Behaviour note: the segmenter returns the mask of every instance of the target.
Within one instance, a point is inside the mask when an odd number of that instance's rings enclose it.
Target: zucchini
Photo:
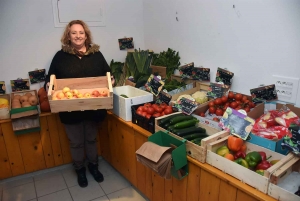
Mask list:
[[[170,120],[170,124],[173,125],[182,121],[184,121],[194,119],[194,117],[192,116],[177,116],[179,117],[175,117],[171,119]]]
[[[169,126],[171,126],[169,122],[168,122],[163,125],[161,125],[162,128],[167,129],[168,129]]]
[[[180,129],[181,128],[185,128],[193,126],[197,125],[195,124],[199,122],[197,119],[192,119],[190,120],[182,121],[178,123],[177,122],[174,126],[174,128]]]
[[[167,130],[171,131],[172,133],[172,129],[173,130],[175,125],[170,125]]]
[[[190,127],[182,129],[173,129],[172,133],[173,133],[181,137],[187,135],[187,134],[198,133],[206,133],[206,130],[204,128],[192,126],[193,127]]]
[[[201,145],[200,142],[203,141],[201,140],[205,138],[196,138],[192,140],[191,141],[191,142],[197,144],[197,145]]]
[[[128,96],[124,94],[122,94],[119,96],[126,98],[128,98]]]
[[[159,123],[160,126],[162,126],[168,122],[169,122],[169,120],[175,117],[180,116],[186,116],[182,113],[178,114],[172,115],[162,119]]]
[[[190,134],[183,136],[183,138],[190,141],[195,139],[198,138],[204,138],[208,136],[206,133],[194,133]]]

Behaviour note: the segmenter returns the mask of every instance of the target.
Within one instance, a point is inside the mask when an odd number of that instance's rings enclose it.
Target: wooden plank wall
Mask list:
[[[0,179],[3,179],[36,171],[71,163],[72,162],[69,145],[69,141],[65,132],[65,130],[59,118],[58,114],[51,114],[49,113],[40,117],[41,132],[37,132],[20,135],[15,135],[12,129],[11,121],[0,121]],[[101,155],[101,151],[99,137],[100,134],[107,135],[107,119],[105,121],[99,124],[99,130],[97,138],[98,142],[98,154]]]

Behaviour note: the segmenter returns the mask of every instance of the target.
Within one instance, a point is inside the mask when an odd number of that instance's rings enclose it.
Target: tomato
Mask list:
[[[217,109],[215,112],[216,115],[219,116],[223,116],[223,110],[221,109]]]
[[[215,105],[220,105],[222,103],[222,99],[220,98],[216,98],[214,102]]]
[[[250,107],[245,107],[244,109],[247,113],[250,112]]]
[[[249,104],[250,101],[248,99],[244,101],[245,104]]]
[[[168,105],[165,103],[161,103],[160,105],[163,109],[164,110]]]
[[[143,106],[139,106],[137,110],[138,111],[143,111]]]
[[[243,95],[245,96],[242,96],[242,102],[246,102],[244,101],[248,100],[247,96]]]
[[[158,107],[158,105],[156,104],[152,104],[152,106],[154,109]]]
[[[146,117],[148,119],[150,119],[151,115],[149,114],[147,114]]]
[[[222,96],[221,99],[223,103],[226,103],[228,101],[228,97],[226,96]]]
[[[145,117],[146,117],[147,113],[148,112],[142,112],[142,116]]]
[[[204,117],[205,117],[205,113],[203,112],[202,111],[199,115],[199,116]]]
[[[147,113],[151,115],[154,114],[155,111],[153,107],[148,107]]]
[[[237,100],[242,100],[242,95],[239,93],[238,93],[234,95],[234,99]]]
[[[231,104],[228,102],[224,104],[224,108],[225,106],[226,108]]]
[[[142,106],[142,110],[143,112],[147,112],[148,110],[148,106]]]
[[[231,99],[235,98],[234,97],[234,94],[231,90],[228,94],[228,98]]]
[[[209,112],[210,114],[214,114],[216,110],[214,107],[209,107]]]
[[[168,115],[166,114],[171,114],[173,112],[172,107],[171,109],[168,105],[164,111],[164,114]]]
[[[242,102],[239,100],[238,100],[235,102],[239,105],[241,105]]]
[[[157,113],[161,113],[163,110],[164,109],[160,106],[158,106],[155,108],[154,109]]]
[[[255,106],[255,105],[251,100],[249,103],[250,108],[254,108]]]
[[[210,101],[208,104],[209,107],[213,107],[214,105],[214,101]]]
[[[151,106],[151,103],[145,103],[144,106]]]
[[[239,106],[236,107],[235,110],[239,110],[243,108],[239,105]]]
[[[154,113],[152,116],[156,118],[156,117],[160,117],[162,115],[159,113]]]
[[[161,114],[161,116],[164,116],[165,115],[164,110]]]
[[[137,110],[136,113],[141,116],[142,116],[142,112],[143,114],[142,110]]]
[[[234,109],[238,106],[238,103],[234,101],[235,102],[232,102],[230,103],[230,107]]]
[[[219,122],[220,121],[219,118],[215,117],[214,116],[213,121]]]

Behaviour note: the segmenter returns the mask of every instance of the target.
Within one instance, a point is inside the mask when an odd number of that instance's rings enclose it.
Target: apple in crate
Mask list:
[[[94,90],[91,95],[94,97],[96,97],[100,96],[100,94],[98,90]]]
[[[91,94],[87,92],[83,95],[85,98],[91,98]]]
[[[79,93],[80,92],[76,89],[72,90],[72,92],[73,96],[77,96]]]
[[[83,98],[83,94],[82,93],[78,93],[77,96],[77,98]]]
[[[101,97],[106,97],[108,94],[107,89],[101,89],[99,92]]]
[[[65,94],[68,99],[72,99],[73,98],[73,94],[69,91],[70,92],[66,92],[66,94]]]
[[[63,99],[65,96],[63,92],[60,92],[55,96],[59,99]]]
[[[70,92],[70,88],[68,87],[64,87],[62,91],[64,92],[62,93],[65,93]]]

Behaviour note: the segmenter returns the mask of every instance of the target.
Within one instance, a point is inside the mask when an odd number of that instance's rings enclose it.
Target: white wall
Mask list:
[[[254,88],[261,84],[269,85],[275,83],[271,81],[271,75],[282,75],[296,78],[300,78],[300,0],[254,0],[250,1],[228,0],[155,0],[148,1],[144,0],[144,23],[145,45],[147,48],[152,49],[156,52],[165,50],[169,47],[179,52],[181,59],[181,63],[195,62],[196,66],[203,66],[211,69],[211,80],[214,80],[217,67],[226,68],[235,73],[232,89],[246,94],[250,94],[249,89]],[[300,107],[300,86],[298,89],[297,103]]]
[[[41,69],[45,68],[47,72],[52,59],[55,53],[61,49],[60,39],[62,35],[64,28],[54,28],[54,23],[52,11],[52,5],[51,0],[0,0],[0,43],[1,47],[0,52],[0,81],[5,81],[7,86],[7,92],[10,94],[11,90],[9,82],[14,79],[21,78],[28,78],[28,72],[37,68]],[[139,0],[105,0],[106,27],[90,27],[95,43],[100,44],[100,49],[109,64],[112,59],[116,61],[125,61],[126,51],[119,51],[118,39],[125,36],[129,37],[133,37],[136,48],[144,49],[143,18],[143,2]],[[40,86],[37,84],[31,86],[32,89],[38,89]]]

